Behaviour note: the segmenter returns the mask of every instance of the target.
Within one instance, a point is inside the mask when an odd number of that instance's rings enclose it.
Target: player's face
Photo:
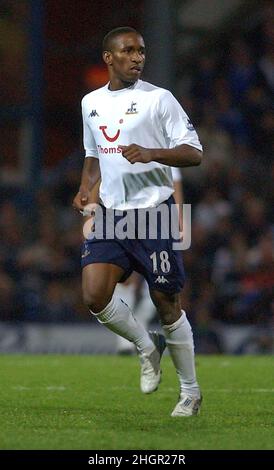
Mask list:
[[[104,57],[106,62],[109,66],[110,74],[110,78],[125,84],[136,82],[140,77],[144,67],[145,59],[145,46],[143,38],[140,35],[133,32],[119,35],[113,42],[112,49],[110,52],[106,53]]]

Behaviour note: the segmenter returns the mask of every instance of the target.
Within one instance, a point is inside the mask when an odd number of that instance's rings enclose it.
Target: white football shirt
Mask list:
[[[187,144],[196,148],[202,150],[198,137],[188,117],[178,102],[169,91],[138,79],[133,86],[112,92],[107,85],[84,96],[82,105],[85,156],[99,158],[101,175],[100,198],[105,207],[123,210],[154,207],[168,199],[174,190],[170,166],[164,165],[157,162],[131,164],[122,155],[118,145],[129,145],[134,143],[146,148],[173,148],[182,144]]]
[[[182,180],[182,175],[180,169],[177,167],[171,167],[172,176],[173,180],[173,182],[181,182]]]

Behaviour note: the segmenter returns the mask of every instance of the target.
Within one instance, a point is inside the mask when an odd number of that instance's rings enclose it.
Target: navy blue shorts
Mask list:
[[[164,210],[164,216],[157,213],[156,218],[157,222],[154,227],[152,237],[149,229],[148,216],[146,219],[142,218],[142,223],[145,219],[145,237],[137,238],[140,232],[137,232],[138,222],[142,210],[120,211],[119,215],[115,215],[113,210],[112,215],[114,223],[114,233],[110,238],[106,232],[106,214],[110,215],[110,209],[106,209],[101,206],[101,236],[92,236],[85,240],[82,247],[82,258],[81,262],[82,268],[89,264],[98,263],[104,263],[118,265],[124,270],[124,274],[120,281],[121,282],[125,281],[134,270],[145,277],[150,289],[171,293],[180,292],[184,285],[185,277],[182,255],[182,251],[173,249],[173,243],[178,241],[178,237],[174,237],[174,231],[171,230],[171,205],[175,203],[172,196],[160,206],[165,205]],[[122,224],[128,214],[134,222],[133,230],[129,236],[124,239],[116,235],[117,224],[124,225],[128,231],[130,221],[127,219],[128,225]],[[97,227],[98,222],[96,213],[95,233],[98,234]],[[163,230],[163,224],[167,227]],[[133,231],[136,236],[132,237]],[[163,231],[165,235],[163,239]]]

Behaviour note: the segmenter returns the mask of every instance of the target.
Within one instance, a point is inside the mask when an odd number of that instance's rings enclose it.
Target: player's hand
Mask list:
[[[79,191],[78,192],[74,198],[72,205],[76,210],[82,213],[89,202],[89,197],[90,195],[89,191],[85,188],[80,187]]]
[[[142,163],[148,163],[152,161],[153,153],[153,149],[147,149],[140,146],[136,144],[131,144],[127,146],[119,145],[118,147],[121,149],[123,157],[125,158],[132,164],[139,162]]]

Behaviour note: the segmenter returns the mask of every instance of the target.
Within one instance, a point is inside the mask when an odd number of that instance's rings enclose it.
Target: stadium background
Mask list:
[[[113,352],[114,338],[91,319],[82,303],[79,257],[81,239],[80,218],[71,208],[71,201],[78,188],[82,164],[80,100],[84,94],[105,82],[106,74],[101,62],[101,42],[105,33],[116,26],[131,25],[144,34],[148,50],[145,78],[153,83],[170,88],[192,118],[205,148],[205,158],[201,168],[183,170],[183,182],[186,202],[192,202],[192,247],[184,255],[188,280],[183,293],[183,301],[194,330],[197,351],[203,353],[274,353],[274,309],[272,296],[274,281],[273,222],[273,147],[274,125],[273,102],[274,52],[273,7],[270,1],[212,0],[175,1],[169,0],[96,1],[48,0],[0,0],[0,296],[0,352]]]

